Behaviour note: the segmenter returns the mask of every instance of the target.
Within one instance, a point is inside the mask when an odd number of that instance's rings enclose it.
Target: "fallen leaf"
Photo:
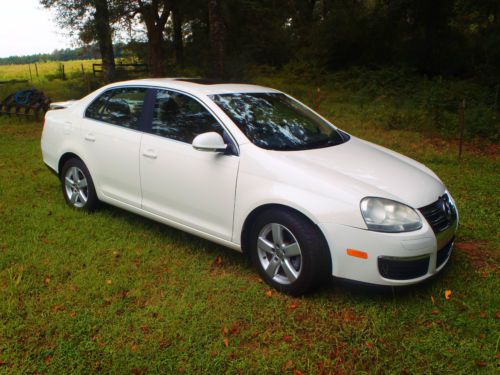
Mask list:
[[[6,361],[0,360],[0,366],[8,365],[8,362]]]
[[[72,311],[68,314],[72,317],[75,317],[77,315],[75,311]]]
[[[369,349],[372,349],[374,347],[374,343],[370,341],[368,341],[367,340],[366,345]]]
[[[224,327],[223,330],[223,332],[225,335],[228,334],[229,331],[227,327]]]
[[[229,341],[227,337],[224,337],[223,342],[225,347],[228,347],[229,343]]]
[[[292,337],[288,335],[286,335],[283,337],[283,341],[287,342],[287,343],[291,341],[292,339]]]
[[[214,263],[217,265],[220,265],[222,263],[222,259],[221,256],[217,256],[215,259]]]
[[[233,335],[237,335],[239,333],[239,329],[235,327],[233,327],[230,331],[231,334]]]
[[[111,279],[107,279],[109,280],[106,280],[106,284],[111,285],[112,284],[112,280]]]
[[[268,297],[272,297],[273,293],[272,290],[268,290],[267,292],[266,290],[266,294]]]
[[[437,315],[441,312],[439,310],[435,309],[430,312],[434,315]]]
[[[51,355],[47,355],[49,356],[46,356],[44,360],[45,364],[50,364],[52,362],[53,358],[53,356]]]
[[[44,280],[45,285],[49,285],[51,281],[52,280],[48,277],[47,276]]]
[[[293,361],[291,360],[287,360],[289,361],[286,361],[282,367],[282,371],[285,371],[289,369],[293,366]]]
[[[293,372],[294,375],[303,375],[303,374],[300,370],[294,369]]]
[[[435,299],[432,295],[431,297],[431,300],[433,305],[435,305]]]
[[[452,292],[451,290],[445,290],[444,296],[445,294],[445,299],[448,300],[451,298]]]
[[[499,360],[500,360],[500,353],[499,351],[496,355],[496,359]]]
[[[295,310],[298,306],[298,304],[294,303],[291,304],[287,307],[292,310]]]
[[[486,318],[487,316],[486,312],[484,311],[480,311],[480,317],[482,318]]]
[[[131,350],[132,352],[136,352],[138,348],[136,344],[132,344],[131,346]]]
[[[497,319],[500,319],[500,312],[497,312],[495,315],[496,320]]]
[[[478,361],[476,362],[479,367],[483,367],[487,366],[487,362],[483,361]]]

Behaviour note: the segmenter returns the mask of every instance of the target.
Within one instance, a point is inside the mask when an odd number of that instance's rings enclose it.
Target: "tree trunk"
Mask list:
[[[107,0],[95,0],[95,17],[96,31],[99,48],[100,50],[103,67],[103,78],[105,82],[110,82],[113,80],[115,73],[115,65],[112,38],[112,33],[110,23],[110,15]]]
[[[153,77],[164,77],[166,73],[165,58],[165,54],[163,34],[163,30],[159,31],[156,27],[151,30],[152,31],[148,30],[148,40],[149,62],[150,69]]]
[[[183,68],[184,62],[183,39],[182,30],[182,14],[179,9],[177,1],[172,2],[172,10],[173,32],[174,30],[173,40],[175,55],[176,65]]]
[[[149,63],[153,77],[164,77],[166,73],[164,40],[163,34],[168,16],[170,13],[169,0],[156,0],[149,4],[143,4],[139,9],[146,25],[148,38],[149,58]],[[163,8],[160,15],[159,13],[161,4]]]
[[[210,38],[212,61],[212,76],[215,78],[220,78],[225,76],[225,66],[224,62],[225,52],[225,27],[222,13],[221,0],[208,0],[209,25],[210,33]]]

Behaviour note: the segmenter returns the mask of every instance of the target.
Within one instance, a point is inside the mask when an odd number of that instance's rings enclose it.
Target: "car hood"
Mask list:
[[[366,196],[377,196],[395,200],[417,208],[424,206],[433,202],[445,191],[444,185],[432,171],[423,165],[400,154],[352,136],[351,139],[343,144],[331,147],[302,151],[273,151],[274,156],[283,162],[284,169],[290,172],[289,167],[293,166],[295,173],[287,173],[288,176],[295,175],[293,182],[310,191],[313,190],[322,194],[346,201],[350,201],[358,205],[360,199]],[[277,173],[275,168],[275,177],[279,179],[287,178]]]

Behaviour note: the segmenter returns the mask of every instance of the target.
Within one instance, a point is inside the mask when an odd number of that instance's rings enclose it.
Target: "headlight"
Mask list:
[[[422,222],[415,210],[408,206],[388,199],[382,198],[367,197],[367,198],[362,199],[360,206],[362,215],[369,230],[384,232],[405,232],[417,230],[422,227]]]

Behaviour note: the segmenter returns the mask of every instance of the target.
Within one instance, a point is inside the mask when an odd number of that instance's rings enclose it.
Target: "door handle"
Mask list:
[[[148,150],[147,150],[143,152],[143,156],[151,159],[155,159],[157,158],[157,154],[152,150],[150,149]]]
[[[83,138],[87,141],[91,142],[95,142],[96,139],[95,138],[92,133],[89,133]]]

